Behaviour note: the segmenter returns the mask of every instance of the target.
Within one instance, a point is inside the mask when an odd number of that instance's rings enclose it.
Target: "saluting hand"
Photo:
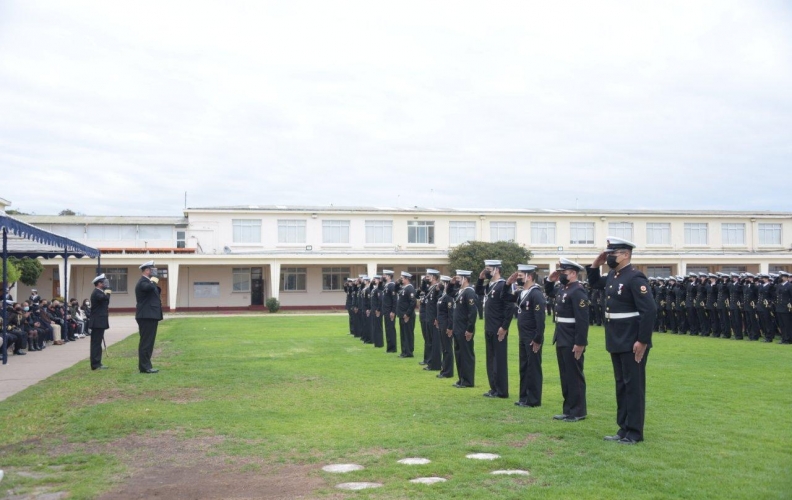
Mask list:
[[[559,277],[559,273],[558,271],[554,271],[548,276],[548,280],[553,282],[558,281]]]
[[[506,282],[509,285],[511,285],[515,283],[517,278],[517,272],[513,272],[509,277]]]
[[[486,279],[485,275],[485,271],[487,270],[483,270],[480,272],[479,279],[484,280]]]
[[[636,341],[633,347],[633,351],[635,355],[635,359],[636,363],[641,363],[647,348],[647,344]]]
[[[603,250],[595,259],[592,264],[592,268],[598,268],[604,264],[607,260],[607,257],[608,253],[604,251]]]

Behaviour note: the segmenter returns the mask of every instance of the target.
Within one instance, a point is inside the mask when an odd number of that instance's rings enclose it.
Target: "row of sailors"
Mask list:
[[[762,337],[764,342],[772,342],[775,337],[781,337],[781,344],[792,344],[792,322],[787,319],[792,311],[792,284],[789,273],[782,271],[777,274],[767,273],[691,273],[686,276],[649,277],[649,283],[657,305],[658,314],[654,327],[654,331],[738,339],[758,340]],[[602,305],[599,290],[590,290],[592,306]],[[601,308],[593,307],[592,324],[601,324]]]

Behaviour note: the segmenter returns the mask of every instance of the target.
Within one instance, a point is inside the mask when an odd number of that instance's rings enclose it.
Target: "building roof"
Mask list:
[[[485,215],[494,214],[502,215],[506,214],[513,215],[551,215],[582,216],[586,217],[607,215],[618,216],[643,215],[652,216],[665,215],[669,216],[726,217],[792,217],[792,212],[761,210],[757,211],[699,210],[658,210],[636,209],[625,210],[603,209],[575,209],[509,208],[453,208],[431,207],[343,206],[238,205],[234,206],[195,207],[184,209],[185,214],[192,212],[217,212],[221,211],[234,212],[246,211],[259,212],[331,213],[450,213]]]
[[[171,217],[153,216],[149,217],[141,216],[85,216],[31,215],[17,215],[16,218],[30,224],[63,224],[76,225],[93,224],[116,225],[166,225],[187,224],[186,217]]]

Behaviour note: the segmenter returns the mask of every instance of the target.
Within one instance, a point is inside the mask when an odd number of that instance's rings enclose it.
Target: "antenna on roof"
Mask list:
[[[187,207],[187,191],[185,191],[184,196],[184,209],[188,208]]]

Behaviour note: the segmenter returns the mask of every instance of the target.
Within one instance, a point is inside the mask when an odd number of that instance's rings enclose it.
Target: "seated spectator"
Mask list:
[[[28,300],[28,301],[31,305],[34,304],[39,304],[42,300],[36,289],[31,289],[31,294]]]
[[[17,327],[11,324],[11,317],[16,318],[17,316],[12,305],[7,305],[7,313],[9,320],[7,325],[2,325],[5,331],[8,344],[7,349],[12,350],[14,355],[23,355],[27,354],[23,350],[27,344],[26,334]],[[0,322],[2,322],[2,318],[0,316]]]
[[[70,320],[74,323],[76,335],[79,339],[85,337],[87,333],[87,324],[78,303],[77,299],[71,299],[69,302],[69,308],[68,308]]]
[[[46,300],[42,300],[40,306],[37,310],[38,318],[42,325],[46,328],[53,339],[53,344],[58,345],[64,344],[67,340],[63,339],[60,325],[52,321],[52,320],[49,314],[49,304]]]

